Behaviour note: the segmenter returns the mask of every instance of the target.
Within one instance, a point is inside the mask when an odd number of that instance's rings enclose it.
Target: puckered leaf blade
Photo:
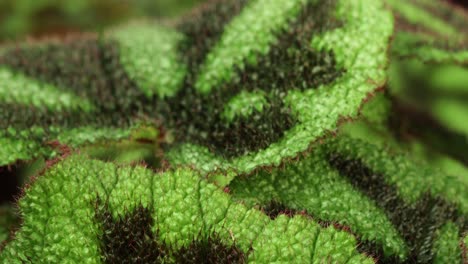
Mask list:
[[[359,249],[387,262],[397,263],[412,259],[429,261],[439,259],[457,259],[460,252],[454,241],[460,240],[468,226],[467,207],[466,182],[456,177],[444,173],[405,155],[395,153],[390,149],[384,149],[362,141],[342,136],[328,140],[299,161],[288,162],[279,167],[239,176],[232,181],[228,187],[235,201],[240,201],[251,207],[261,208],[272,217],[283,214],[307,214],[324,224],[331,223],[341,225],[355,233],[359,239]]]
[[[325,26],[307,37],[307,41],[312,43],[306,48],[318,51],[331,51],[336,62],[336,68],[345,72],[329,84],[314,87],[310,86],[303,90],[298,87],[288,87],[284,99],[286,106],[291,108],[292,116],[297,119],[293,126],[286,130],[280,139],[255,152],[251,151],[242,156],[229,159],[224,159],[201,147],[189,142],[169,151],[168,158],[175,164],[189,163],[208,171],[215,169],[232,169],[236,171],[247,172],[264,165],[280,164],[283,159],[296,156],[300,152],[305,151],[312,142],[323,136],[326,132],[335,130],[341,118],[356,116],[360,106],[367,96],[379,87],[384,85],[387,47],[392,28],[392,18],[379,1],[366,2],[356,1],[338,1],[329,10],[329,17],[323,18],[320,25],[332,25],[338,21],[338,26],[329,29]],[[275,63],[274,56],[270,63],[282,64],[281,60]],[[377,16],[367,16],[370,14],[380,14]],[[316,70],[320,70],[319,64]]]
[[[27,44],[2,50],[0,66],[15,76],[24,76],[16,81],[5,75],[2,90],[8,91],[1,101],[10,102],[0,113],[2,117],[1,128],[7,130],[14,129],[25,136],[1,135],[9,140],[18,140],[31,147],[22,149],[21,155],[10,153],[15,159],[41,156],[39,147],[58,139],[62,141],[74,131],[80,131],[80,137],[93,141],[101,139],[122,139],[134,125],[143,122],[160,125],[177,144],[168,144],[166,151],[173,164],[190,164],[207,171],[218,169],[247,172],[266,165],[278,165],[282,160],[296,156],[319,138],[336,129],[342,117],[356,117],[359,108],[368,95],[384,84],[388,45],[393,26],[391,14],[386,10],[382,1],[359,0],[347,1],[330,1],[298,0],[272,3],[262,0],[240,1],[222,0],[206,6],[192,16],[170,26],[157,26],[142,23],[116,29],[103,36],[85,36],[77,39],[39,44]],[[29,91],[44,90],[52,95],[47,100],[33,97],[32,92],[22,95],[12,92],[20,80]],[[244,107],[245,101],[238,100],[243,93],[263,96],[254,108]],[[256,18],[260,19],[255,27],[243,30],[243,25]],[[31,126],[44,129],[43,135],[31,134]],[[185,149],[194,146],[192,155],[187,155]],[[95,132],[96,127],[113,133]],[[25,115],[18,119],[19,112]],[[12,158],[2,164],[11,163]],[[45,149],[46,154],[54,154]]]
[[[23,223],[14,240],[8,244],[0,254],[1,259],[9,263],[23,262],[30,263],[57,261],[89,263],[99,263],[102,257],[101,224],[97,215],[96,206],[100,206],[98,201],[105,201],[113,218],[118,219],[139,206],[148,208],[155,223],[150,227],[158,237],[160,243],[172,245],[175,252],[198,236],[202,238],[214,232],[220,235],[223,243],[238,245],[246,254],[249,262],[258,263],[277,261],[295,260],[303,262],[330,260],[344,262],[352,258],[357,258],[369,263],[373,262],[361,255],[355,250],[356,242],[352,235],[332,227],[322,228],[310,218],[298,216],[292,218],[284,217],[272,220],[257,209],[248,209],[243,205],[232,201],[229,196],[217,187],[202,180],[197,172],[185,168],[156,174],[141,167],[117,166],[113,164],[90,160],[82,156],[72,156],[49,169],[44,175],[38,177],[19,202]]]

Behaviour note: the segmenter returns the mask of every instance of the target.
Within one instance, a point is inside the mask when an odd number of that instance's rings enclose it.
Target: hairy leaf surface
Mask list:
[[[204,239],[214,233],[219,234],[222,243],[228,246],[234,244],[240,248],[249,263],[269,263],[273,261],[291,261],[320,263],[324,261],[360,263],[372,263],[372,260],[356,251],[356,240],[352,235],[332,227],[324,228],[306,216],[282,217],[272,220],[260,211],[255,209],[247,209],[244,205],[235,202],[219,188],[202,180],[196,171],[185,169],[180,169],[157,174],[141,167],[118,166],[100,161],[89,160],[82,156],[72,156],[49,170],[37,179],[20,201],[20,207],[23,218],[21,230],[16,233],[14,240],[10,242],[0,254],[0,258],[6,263],[38,263],[42,262],[89,263],[98,263],[106,260],[103,256],[106,240],[102,240],[104,220],[115,222],[141,207],[146,208],[152,223],[146,234],[158,240],[153,242],[171,246],[167,261],[172,261],[178,250],[189,245],[192,239]],[[139,225],[130,225],[129,236],[137,236]],[[100,218],[100,212],[103,208],[110,213],[109,217]],[[129,256],[117,250],[116,255],[117,259],[124,259]],[[116,236],[112,239],[121,239],[124,243],[125,236]],[[113,231],[122,233],[127,231],[117,228]],[[135,246],[145,242],[134,240]],[[152,247],[153,253],[158,249]]]
[[[16,47],[5,47],[0,55],[0,93],[1,139],[5,144],[0,153],[0,164],[5,165],[19,159],[29,159],[43,155],[53,156],[56,150],[49,143],[57,141],[75,147],[88,142],[105,139],[119,139],[128,137],[131,129],[143,123],[161,127],[170,140],[165,147],[172,164],[191,164],[205,171],[218,169],[248,172],[260,166],[279,164],[284,158],[293,157],[306,150],[313,141],[336,129],[341,118],[357,116],[359,108],[368,95],[384,84],[387,49],[393,27],[391,14],[386,10],[382,1],[359,0],[347,1],[342,0],[326,1],[310,0],[276,1],[259,0],[243,1],[218,0],[197,10],[169,26],[160,26],[149,23],[137,23],[115,29],[102,36],[87,36],[54,42],[23,44]],[[241,98],[257,96],[254,102]]]
[[[65,39],[23,43],[0,47],[0,169],[12,167],[18,160],[46,159],[46,167],[31,182],[18,202],[22,222],[14,236],[9,238],[0,252],[0,259],[6,263],[246,263],[374,263],[451,263],[467,261],[468,204],[467,181],[460,176],[449,176],[429,165],[388,147],[387,136],[404,125],[438,150],[467,165],[465,106],[441,95],[432,103],[424,96],[414,95],[454,93],[456,98],[465,98],[468,57],[467,14],[444,1],[416,0],[212,0],[177,20],[158,23],[147,21],[120,26],[100,35],[88,34]],[[343,136],[354,132],[337,133],[343,123],[363,115],[365,120],[385,131],[385,137],[366,137],[372,133],[359,133],[370,144]],[[404,103],[415,98],[421,108],[434,106],[429,118],[407,114]],[[91,159],[84,152],[106,161],[115,156],[115,162],[128,163],[149,156],[151,170],[139,165],[123,165]],[[377,92],[386,88],[390,90],[364,107]],[[1,224],[0,241],[10,232]],[[109,148],[106,143],[119,140],[119,144]],[[122,155],[113,152],[124,148]]]

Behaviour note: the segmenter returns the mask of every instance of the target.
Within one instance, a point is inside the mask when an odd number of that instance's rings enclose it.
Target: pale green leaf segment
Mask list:
[[[2,146],[0,150],[0,157],[2,162],[1,165],[11,164],[19,160],[29,160],[31,157],[31,150],[34,150],[36,156],[52,156],[56,154],[50,148],[46,146],[42,146],[33,140],[16,139],[8,137],[3,137],[5,138],[0,138],[0,145]]]
[[[61,144],[65,144],[71,147],[78,147],[87,143],[94,143],[103,140],[115,140],[127,138],[131,135],[132,128],[128,129],[110,128],[105,128],[89,126],[76,128],[65,131],[61,128],[57,127],[50,127],[51,131],[55,132],[56,138],[48,141],[46,136],[42,127],[33,127],[28,131],[17,131],[13,129],[0,132],[0,143],[2,147],[0,149],[0,165],[4,165],[11,164],[19,160],[29,160],[36,157],[53,157],[57,155],[59,151],[53,145],[55,140]],[[45,140],[47,144],[41,143]]]
[[[224,119],[229,122],[235,120],[236,117],[247,117],[251,115],[253,111],[261,112],[267,106],[267,102],[264,93],[260,91],[254,92],[242,92],[238,95],[231,99],[229,103],[225,107],[223,115]]]
[[[433,262],[439,264],[446,263],[462,263],[462,254],[460,244],[459,230],[457,226],[452,223],[447,223],[439,232],[434,249],[435,249],[436,253],[436,257]]]
[[[53,111],[58,111],[63,109],[90,112],[92,109],[92,103],[85,99],[80,98],[72,94],[61,91],[52,85],[41,83],[41,82],[27,77],[20,74],[16,74],[7,68],[1,67],[0,70],[0,80],[2,80],[3,84],[0,88],[0,101],[7,103],[17,103],[25,105],[30,105],[38,107],[44,106]]]
[[[357,252],[355,238],[350,234],[331,227],[323,228],[311,219],[304,216],[297,216],[290,218],[282,216],[272,221],[259,210],[247,208],[243,205],[234,201],[225,193],[217,187],[200,179],[200,175],[192,170],[180,169],[157,174],[141,167],[119,167],[113,164],[90,160],[82,156],[72,156],[51,168],[33,184],[19,203],[23,218],[22,228],[0,254],[3,263],[41,263],[50,262],[73,263],[100,263],[101,259],[98,237],[101,231],[94,217],[97,196],[108,202],[114,219],[141,205],[150,208],[155,221],[153,232],[158,232],[161,240],[178,248],[188,243],[194,236],[217,232],[226,244],[236,243],[244,252],[248,252],[248,263],[266,263],[291,261],[301,263],[322,263],[327,260],[336,263],[373,263],[372,259],[366,257]]]
[[[136,80],[140,88],[144,91],[147,96],[157,95],[161,97],[172,96],[177,92],[182,83],[186,69],[178,62],[177,45],[183,36],[177,32],[153,23],[145,23],[141,22],[124,26],[117,29],[113,32],[109,34],[110,38],[114,38],[118,41],[120,50],[121,62],[132,79]]]

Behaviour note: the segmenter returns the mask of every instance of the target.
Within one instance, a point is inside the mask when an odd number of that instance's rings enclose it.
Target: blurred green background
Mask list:
[[[36,36],[64,34],[72,32],[93,31],[98,31],[106,27],[132,19],[145,18],[165,18],[174,16],[188,9],[194,5],[205,0],[65,0],[0,0],[0,41],[15,40],[27,35]]]

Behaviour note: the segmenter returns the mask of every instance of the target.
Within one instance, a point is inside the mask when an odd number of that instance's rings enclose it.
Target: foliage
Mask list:
[[[7,263],[63,262],[68,263],[135,263],[156,262],[195,263],[201,260],[212,263],[328,262],[333,263],[449,263],[466,261],[466,234],[468,227],[467,127],[456,119],[467,107],[460,102],[468,90],[464,81],[468,63],[467,13],[444,2],[425,0],[238,0],[214,0],[175,21],[131,23],[108,30],[105,34],[87,34],[60,40],[0,46],[0,167],[17,169],[20,161],[47,160],[33,178],[18,203],[22,221],[18,230],[5,244],[0,256]],[[417,97],[427,92],[442,96]],[[435,111],[427,113],[426,109],[439,104]],[[458,95],[445,99],[445,93]]]

